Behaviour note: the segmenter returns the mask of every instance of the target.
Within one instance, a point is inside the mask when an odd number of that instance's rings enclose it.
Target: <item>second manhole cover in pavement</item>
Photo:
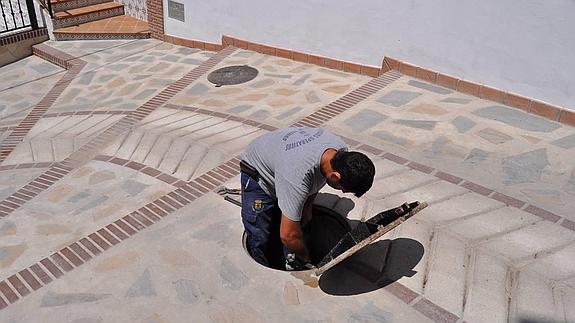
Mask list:
[[[249,81],[255,78],[258,74],[258,70],[254,68],[247,65],[243,65],[241,66],[230,66],[218,69],[212,72],[208,75],[208,81],[209,81],[217,86],[228,85],[232,85],[244,83]]]

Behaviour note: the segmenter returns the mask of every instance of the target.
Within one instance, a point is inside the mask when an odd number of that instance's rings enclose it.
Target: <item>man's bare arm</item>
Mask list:
[[[311,221],[312,217],[313,203],[317,195],[317,193],[310,195],[306,201],[303,208],[302,220],[302,224],[305,226],[306,225]]]
[[[305,262],[310,262],[309,252],[305,244],[303,232],[302,231],[300,222],[294,221],[282,214],[281,222],[280,227],[280,237],[283,244],[290,252],[295,253],[296,257],[301,260]]]

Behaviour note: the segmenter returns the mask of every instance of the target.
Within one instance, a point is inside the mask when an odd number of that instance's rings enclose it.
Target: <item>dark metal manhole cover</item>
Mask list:
[[[249,81],[253,79],[257,76],[258,70],[252,67],[245,65],[240,66],[230,66],[218,69],[212,72],[208,76],[208,81],[209,81],[217,86],[228,85],[232,85],[244,83]]]

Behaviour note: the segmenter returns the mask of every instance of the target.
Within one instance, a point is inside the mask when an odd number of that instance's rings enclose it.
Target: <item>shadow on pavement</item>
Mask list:
[[[392,240],[383,240],[375,242],[365,247],[341,263],[321,275],[319,282],[319,286],[325,293],[333,295],[355,295],[370,292],[384,287],[391,283],[396,281],[403,277],[411,277],[416,273],[413,269],[422,259],[424,252],[424,248],[422,244],[415,240],[407,238],[399,238]]]

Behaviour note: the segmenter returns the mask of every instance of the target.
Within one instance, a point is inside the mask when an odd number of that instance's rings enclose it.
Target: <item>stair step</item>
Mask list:
[[[77,25],[102,19],[122,15],[124,14],[124,6],[121,4],[113,2],[102,3],[68,10],[55,13],[54,21],[54,28],[57,29],[70,26]]]
[[[56,1],[51,1],[51,5],[53,12],[57,12],[84,7],[98,4],[102,3],[113,2],[113,0],[60,0]]]
[[[62,28],[53,31],[56,40],[93,40],[116,39],[138,39],[150,37],[149,27],[147,22],[128,16],[122,15],[103,19],[74,26]]]

